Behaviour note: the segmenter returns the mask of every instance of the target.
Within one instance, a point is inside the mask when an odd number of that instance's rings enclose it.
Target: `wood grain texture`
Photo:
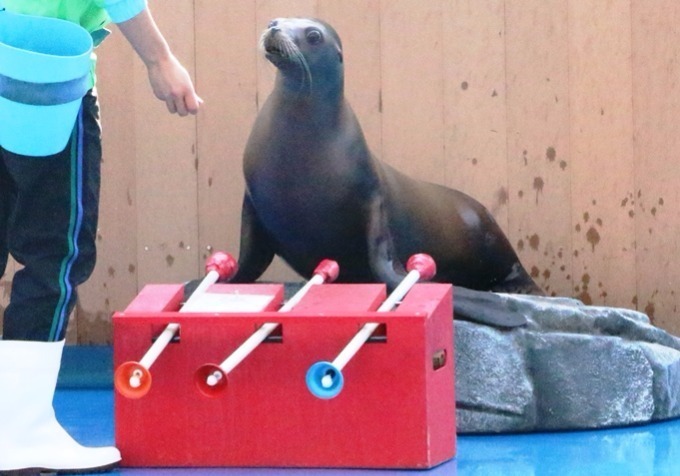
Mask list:
[[[587,303],[639,308],[667,330],[680,332],[677,289],[680,279],[677,263],[680,224],[677,157],[680,125],[680,3],[670,0],[649,3],[638,0],[367,0],[268,0],[248,1],[178,0],[170,10],[154,0],[149,5],[177,55],[194,76],[205,106],[197,118],[172,118],[150,92],[144,68],[118,32],[101,47],[99,69],[105,149],[98,264],[92,279],[82,287],[73,340],[102,343],[110,339],[110,313],[125,306],[143,284],[150,282],[179,282],[201,276],[203,259],[214,249],[238,253],[242,188],[241,156],[255,115],[272,88],[275,71],[258,50],[258,38],[270,19],[281,16],[313,16],[327,20],[340,32],[345,48],[346,95],[358,116],[373,153],[411,176],[461,189],[487,205],[509,237],[526,268],[549,294],[579,297]],[[300,280],[281,260],[264,275],[267,280]],[[0,309],[6,305],[12,266],[0,282]]]

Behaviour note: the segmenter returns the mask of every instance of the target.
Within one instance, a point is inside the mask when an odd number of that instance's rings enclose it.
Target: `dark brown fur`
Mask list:
[[[262,40],[266,56],[278,69],[275,88],[258,115],[245,150],[244,169],[247,189],[244,197],[239,271],[232,282],[252,282],[264,272],[275,255],[279,255],[299,274],[308,278],[317,264],[325,258],[335,259],[340,265],[339,282],[384,282],[393,288],[404,276],[403,264],[413,253],[426,252],[436,260],[438,272],[435,280],[474,290],[531,293],[541,292],[523,267],[507,239],[489,212],[476,200],[456,190],[412,179],[376,159],[370,152],[359,124],[343,93],[343,59],[341,42],[335,31],[323,21],[304,19],[279,19],[271,23]],[[290,51],[293,44],[305,59]],[[455,293],[460,298],[468,291],[460,290]]]

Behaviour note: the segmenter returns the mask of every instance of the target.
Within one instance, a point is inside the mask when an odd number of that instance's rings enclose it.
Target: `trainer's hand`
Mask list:
[[[197,94],[190,77],[187,71],[176,58],[174,55],[170,54],[158,61],[146,63],[150,83],[155,96],[166,103],[167,108],[170,113],[176,113],[181,116],[197,113],[203,101]]]
[[[117,24],[123,34],[142,60],[147,68],[149,80],[154,93],[157,97],[166,103],[169,112],[185,116],[189,114],[196,114],[203,101],[196,93],[190,77],[187,71],[173,54],[167,42],[155,22],[148,7],[132,18]]]

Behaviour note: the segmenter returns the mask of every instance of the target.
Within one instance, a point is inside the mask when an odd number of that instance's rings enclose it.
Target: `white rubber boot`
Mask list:
[[[62,472],[83,472],[87,470],[99,471],[114,467],[120,460],[120,453],[115,447],[87,448],[77,443],[62,427],[56,419],[52,403],[64,345],[64,341],[57,342],[7,341],[0,340],[0,471],[43,470]]]

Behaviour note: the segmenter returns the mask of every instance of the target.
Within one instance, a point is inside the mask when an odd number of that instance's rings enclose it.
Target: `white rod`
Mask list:
[[[280,325],[277,323],[265,323],[245,341],[230,355],[219,366],[226,375],[238,365],[256,348]],[[297,304],[313,285],[322,284],[324,281],[324,276],[320,274],[316,274],[293,296],[282,306],[279,312],[288,312]]]
[[[353,357],[369,338],[379,325],[378,323],[367,323],[360,329],[335,359],[332,363],[340,372],[344,367]]]
[[[180,312],[191,312],[191,307],[206,292],[208,288],[214,284],[219,280],[220,276],[219,272],[215,270],[211,270],[199,284],[195,290],[190,296],[179,311]]]
[[[279,323],[265,323],[245,341],[230,355],[220,365],[220,367],[226,375],[230,372],[239,364],[256,348],[278,327]]]
[[[344,367],[353,357],[366,342],[379,326],[379,323],[366,323],[356,334],[335,359],[332,363],[340,372]],[[407,293],[420,278],[420,273],[416,270],[411,270],[395,289],[381,305],[376,312],[390,312],[396,305]]]
[[[420,272],[416,270],[411,270],[404,278],[378,309],[377,312],[390,312],[403,298],[413,286],[420,278]]]
[[[180,327],[178,323],[169,323],[140,361],[139,364],[148,370],[171,341]],[[217,282],[220,276],[217,271],[211,269],[196,289],[187,300],[184,305],[179,311],[180,313],[185,312],[190,312],[190,308],[189,304],[196,301],[212,285]]]
[[[300,301],[313,285],[323,284],[324,280],[324,276],[321,274],[316,274],[293,296],[280,308],[279,312],[289,312]]]
[[[139,364],[146,369],[150,368],[172,339],[179,328],[179,324],[175,323],[169,323],[140,361]]]

